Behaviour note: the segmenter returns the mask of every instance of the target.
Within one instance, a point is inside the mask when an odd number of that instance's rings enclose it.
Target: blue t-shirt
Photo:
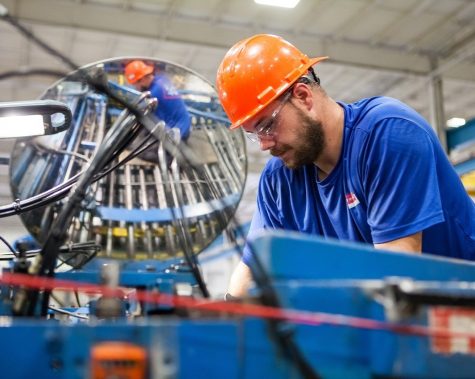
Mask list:
[[[165,74],[159,73],[156,74],[149,90],[152,96],[158,99],[158,104],[155,111],[155,115],[161,120],[165,122],[168,128],[177,127],[180,131],[182,140],[185,140],[189,137],[191,125],[191,119],[184,102],[180,95],[169,79]]]
[[[376,244],[390,241],[423,231],[422,252],[463,259],[475,260],[475,204],[467,194],[458,176],[449,161],[430,125],[415,111],[397,100],[385,97],[374,97],[351,104],[339,103],[344,110],[344,130],[341,156],[336,166],[324,180],[318,180],[316,167],[312,164],[294,170],[288,169],[278,157],[270,159],[263,171],[258,188],[257,209],[251,223],[250,234],[259,229],[274,228],[290,230],[347,240]],[[243,258],[244,263],[249,264],[250,252],[246,247]]]

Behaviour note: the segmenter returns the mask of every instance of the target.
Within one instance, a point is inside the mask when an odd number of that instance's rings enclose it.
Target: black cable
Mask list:
[[[17,258],[19,257],[19,253],[14,250],[14,249],[9,243],[6,239],[1,236],[0,235],[0,240],[4,243],[15,256]]]
[[[182,217],[177,217],[177,210],[172,207],[170,210],[172,214],[173,221],[172,222],[175,228],[177,236],[182,247],[184,258],[196,280],[204,298],[209,298],[210,295],[200,271],[198,265],[196,258],[192,251],[192,242],[190,241],[189,234],[184,232],[186,224],[184,225],[185,220],[183,203],[184,204],[181,188],[177,185],[176,190],[176,194],[178,198],[179,211]],[[161,169],[165,177],[165,181],[170,188],[170,189],[164,193],[168,203],[173,203],[172,186],[172,180],[169,179],[170,172],[167,166],[167,160],[164,153],[160,158]],[[172,172],[175,173],[175,169],[171,167]]]
[[[37,37],[30,31],[16,20],[16,19],[9,15],[5,8],[3,8],[4,13],[0,14],[0,17],[9,23],[22,33],[26,38],[33,41],[51,55],[57,58],[65,64],[70,68],[74,70],[79,66],[73,62],[62,54],[41,40]]]
[[[266,321],[269,327],[269,332],[280,348],[286,359],[287,359],[296,366],[303,378],[308,379],[322,379],[320,375],[310,364],[295,341],[294,336],[293,329],[288,327],[287,321],[272,319],[267,319]],[[253,261],[253,263],[250,268],[253,279],[258,289],[260,290],[259,295],[260,302],[264,305],[276,308],[281,308],[276,291],[273,287],[272,282],[259,260],[252,245],[248,244]],[[237,237],[246,238],[246,233],[243,229],[242,224],[237,221],[236,217],[233,217],[230,223],[236,234],[232,233],[229,236],[241,257],[243,253],[239,243],[237,241]]]
[[[301,353],[294,341],[291,333],[283,332],[284,328],[282,328],[283,321],[277,320],[269,321],[270,328],[288,358],[292,360],[297,366],[304,378],[321,378],[313,370]],[[254,273],[253,272],[254,279],[262,291],[261,298],[263,304],[271,306],[279,306],[277,296],[271,287],[270,282],[262,267],[258,261],[255,254],[253,254],[255,262]],[[14,26],[30,39],[42,47],[52,55],[57,57],[71,68],[76,70],[78,66],[58,52],[44,43],[10,16],[7,15],[2,17]],[[195,275],[205,297],[209,297],[209,294],[196,266],[196,261],[194,255],[190,258],[185,245],[183,250],[192,271],[198,271],[198,275]],[[129,108],[138,118],[142,124],[143,119],[140,114],[134,113],[134,108]],[[186,235],[184,237],[185,242],[189,247],[189,241],[186,241]],[[43,303],[43,309],[46,304]],[[55,239],[53,233],[53,241]]]
[[[135,124],[129,112],[124,110],[114,123],[114,124],[102,142],[97,152],[86,171],[81,177],[78,182],[75,190],[63,207],[54,222],[43,246],[42,253],[43,258],[38,271],[38,276],[54,276],[54,269],[58,253],[58,248],[64,238],[66,230],[86,193],[86,190],[92,182],[96,172],[102,169],[116,150],[116,146],[121,145],[123,140],[130,136],[131,130]],[[46,316],[48,307],[49,295],[49,291],[44,291],[41,310],[42,315]],[[28,315],[34,315],[38,292],[34,292],[31,296],[32,300],[29,305],[28,310]]]
[[[318,374],[314,372],[297,347],[294,342],[291,333],[283,333],[281,325],[284,322],[276,320],[270,322],[270,328],[289,359],[295,362],[300,371],[305,378],[321,378]],[[261,297],[264,305],[279,306],[277,297],[264,270],[258,261],[255,254],[253,254],[255,262],[254,272],[253,275],[257,285],[261,288],[262,292]],[[29,39],[33,41],[44,49],[49,53],[57,58],[74,70],[78,68],[76,64],[48,45],[36,37],[34,34],[24,27],[13,18],[7,14],[3,14],[1,17],[18,29]],[[144,119],[135,107],[128,107],[129,103],[124,105],[136,116],[140,123],[150,130],[148,123],[143,123]],[[110,95],[110,91],[106,91],[104,87],[100,91]],[[52,233],[54,242],[59,236]],[[124,104],[124,102],[112,95],[115,100],[119,100],[119,103]],[[101,87],[96,85],[95,88]]]
[[[59,200],[67,195],[72,187],[85,171],[81,171],[59,185],[29,198],[22,200],[18,199],[10,205],[0,206],[0,218],[7,217],[12,215],[24,213],[40,207],[42,207]],[[151,143],[143,147],[139,150],[140,146],[135,150],[125,159],[97,174],[94,178],[93,182],[96,182],[118,167],[119,167],[135,157],[158,141],[152,141]],[[111,159],[113,160],[117,158],[117,154]]]
[[[70,262],[74,260],[80,256],[87,257],[80,262],[80,266],[85,264],[94,258],[101,249],[101,245],[98,244],[94,241],[87,241],[89,242],[70,243],[66,245],[61,246],[59,249],[58,259],[62,262],[54,268],[57,269],[63,265],[67,264],[75,268],[79,265],[70,265]],[[72,255],[66,258],[68,259],[63,259],[62,256],[66,256],[68,255]]]
[[[43,68],[23,68],[25,69],[20,68],[20,69],[8,71],[0,73],[0,80],[3,80],[17,77],[28,76],[38,75],[43,76],[51,76],[57,78],[61,78],[67,75],[67,73],[63,71],[49,69]]]
[[[31,40],[44,49],[50,54],[58,58],[64,63],[74,70],[78,70],[71,76],[76,76],[85,81],[94,88],[99,91],[106,94],[130,111],[135,116],[139,123],[146,127],[150,131],[155,131],[155,125],[151,128],[149,120],[143,116],[142,112],[138,108],[111,92],[105,83],[100,81],[94,80],[83,70],[79,69],[77,65],[66,57],[42,41],[8,14],[4,7],[0,16],[20,31],[24,35]],[[56,250],[58,245],[63,237],[64,232],[59,232],[65,225],[61,225],[56,222],[57,227],[48,235],[47,240],[42,250],[42,255],[48,256],[45,264],[45,258],[41,264],[39,275],[46,275],[51,276],[54,272],[54,262],[51,261],[56,259],[55,253],[49,253],[49,251]],[[28,314],[33,315],[38,292],[30,292],[32,298],[27,310]],[[46,315],[48,294],[46,290],[43,298],[42,313]],[[74,209],[76,205],[71,206],[71,199],[65,206],[56,221],[61,218],[60,216],[66,214],[65,208],[69,210]],[[192,270],[198,282],[204,283],[199,270]],[[185,246],[182,247],[185,255],[188,253]],[[13,204],[14,209],[18,209],[18,203]],[[92,164],[93,166],[97,160],[93,160]],[[87,171],[90,172],[91,165]],[[80,179],[80,183],[84,182]],[[65,219],[69,217],[64,216]]]
[[[26,199],[22,200],[18,199],[10,205],[0,206],[0,218],[11,216],[11,215],[24,213],[40,207],[42,207],[58,200],[66,196],[72,187],[85,171],[81,171],[66,181],[50,189]],[[149,147],[158,142],[159,141],[152,141],[153,142],[134,153],[142,146],[140,145],[136,150],[132,151],[132,156],[128,156],[126,160],[120,162],[95,175],[93,182],[96,182],[108,174],[116,168],[124,164],[136,156]],[[112,161],[117,158],[118,154],[117,154],[111,159]],[[131,140],[135,135],[136,134],[131,134]]]
[[[86,171],[79,180],[75,190],[55,220],[48,235],[41,251],[42,258],[33,272],[40,276],[54,276],[54,270],[60,247],[65,235],[65,231],[86,193],[86,190],[93,180],[93,176],[96,171],[100,171],[109,160],[109,155],[115,152],[117,143],[122,139],[129,135],[131,127],[131,123],[135,125],[127,111],[123,111],[106,137],[100,147],[95,157]],[[34,290],[29,290],[24,301],[17,305],[17,309],[21,310],[18,315],[24,315],[33,316],[35,313],[39,292]],[[42,316],[46,316],[48,307],[50,290],[44,290],[42,297],[41,312]]]
[[[155,136],[156,136],[155,126],[149,119],[145,117],[139,109],[113,93],[104,82],[95,80],[83,70],[79,69],[77,65],[57,51],[52,48],[42,41],[32,33],[5,12],[0,16],[14,26],[23,34],[51,54],[57,57],[71,68],[78,71],[70,77],[76,77],[87,82],[91,86],[100,92],[104,93],[128,109],[135,116],[139,123]],[[204,284],[199,270],[192,270],[198,283],[202,282]],[[198,166],[192,164],[186,155],[181,155],[185,158],[184,160],[192,167],[198,171],[204,172],[204,170],[199,170]],[[223,221],[224,215],[219,214],[218,220],[224,231],[225,224]],[[184,254],[191,254],[191,261],[196,261],[196,258],[192,252],[187,252],[186,245],[183,250]],[[164,146],[167,151],[173,148],[164,144]],[[211,192],[216,193],[216,189],[212,187]],[[212,181],[207,181],[211,184],[212,184]],[[214,197],[220,199],[223,197]],[[204,176],[207,178],[206,172]],[[55,197],[58,195],[54,195],[51,197]],[[210,189],[203,189],[206,191]]]
[[[77,305],[80,309],[81,305],[81,304],[78,291],[76,290],[74,290],[74,292],[75,298],[77,302]]]
[[[18,199],[18,200],[9,205],[4,206],[0,207],[0,218],[6,217],[17,214],[20,214],[34,209],[51,203],[56,201],[66,196],[70,189],[76,182],[80,174],[75,177],[71,178],[66,182],[65,182],[60,185],[42,193],[26,199],[22,201]]]
[[[66,195],[79,176],[78,174],[75,180],[71,180],[67,185],[64,183],[51,190],[39,195],[33,199],[27,199],[26,205],[18,201],[14,202],[11,207],[4,210],[0,209],[0,217],[4,217],[32,210],[58,200]],[[193,253],[189,253],[187,248],[191,246],[189,242],[186,233],[180,233],[179,238],[183,246],[182,250],[185,257],[190,266],[204,297],[209,297],[209,292],[206,287],[205,283],[197,266],[196,258]],[[156,136],[155,127],[151,130],[150,125],[139,111],[134,107],[111,93],[102,83],[98,84],[92,81],[93,87],[101,87],[100,91],[105,93],[132,111],[132,113],[137,112],[134,116],[150,131],[152,135]],[[124,163],[123,162],[106,171],[106,173],[99,175],[94,181],[98,180],[118,166]],[[146,149],[148,147],[143,147],[135,156]],[[155,141],[147,146],[150,146],[159,141]],[[91,80],[87,80],[88,84],[91,84]],[[79,76],[85,76],[84,72]],[[49,198],[45,196],[52,194]],[[38,202],[34,201],[39,198]],[[133,140],[132,136],[129,140]],[[124,145],[128,145],[127,141]],[[113,156],[111,160],[115,158]],[[129,160],[133,158],[131,156]]]
[[[267,321],[271,334],[279,345],[286,359],[295,364],[303,378],[308,379],[321,379],[321,376],[314,370],[301,351],[294,339],[294,329],[287,326],[289,325],[284,320],[272,319],[268,319]],[[277,308],[281,308],[276,291],[273,287],[270,279],[259,260],[251,244],[249,246],[253,261],[250,267],[253,278],[260,291],[259,297],[263,305]]]
[[[290,362],[295,364],[303,378],[308,379],[322,379],[319,374],[310,364],[301,351],[294,339],[293,333],[293,329],[288,327],[286,322],[282,320],[268,319],[266,321],[268,325],[271,336],[278,344],[283,354]],[[272,282],[266,272],[259,260],[251,244],[248,245],[254,263],[250,267],[252,276],[257,287],[260,291],[259,298],[262,304],[268,306],[276,308],[281,308],[281,306],[276,292],[272,285]],[[237,241],[237,237],[245,237],[246,233],[238,221],[237,225],[233,225],[233,230],[238,231],[237,236],[233,233],[229,236],[236,247],[241,247]],[[238,248],[237,250],[242,258],[242,249]],[[232,220],[232,222],[236,221],[235,216]],[[233,301],[238,300],[233,297]]]

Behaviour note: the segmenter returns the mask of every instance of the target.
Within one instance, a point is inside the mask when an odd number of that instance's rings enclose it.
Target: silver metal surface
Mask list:
[[[158,140],[132,116],[125,117],[122,122],[137,122],[137,136],[107,167],[117,167],[90,187],[80,208],[68,230],[68,242],[95,241],[102,245],[101,256],[128,260],[145,259],[163,259],[180,256],[185,248],[197,253],[209,244],[223,229],[234,213],[241,197],[245,181],[246,161],[245,143],[241,131],[231,132],[213,87],[203,78],[183,67],[142,57],[149,63],[162,66],[183,99],[192,120],[192,131],[189,140],[165,146],[163,141]],[[115,95],[134,103],[141,94],[126,86],[123,71],[130,58],[122,58],[93,63],[59,81],[46,91],[41,98],[58,100],[68,104],[74,114],[70,130],[55,135],[17,141],[11,155],[10,177],[12,192],[15,198],[23,199],[40,194],[57,186],[85,170],[114,122],[121,122],[123,104],[82,80],[79,74],[102,75],[101,80]],[[47,206],[21,215],[23,223],[40,244],[46,239],[53,221],[65,200],[60,200]],[[144,152],[120,165],[142,142],[157,142]],[[67,262],[80,267],[82,260],[78,257]],[[174,155],[169,146],[174,147],[180,154]],[[159,119],[155,119],[156,129],[160,127]]]

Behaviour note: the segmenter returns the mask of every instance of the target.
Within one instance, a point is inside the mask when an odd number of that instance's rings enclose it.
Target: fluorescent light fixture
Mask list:
[[[454,117],[454,118],[449,119],[446,124],[448,127],[455,128],[462,126],[466,124],[466,120],[463,118]]]
[[[300,0],[254,0],[257,4],[287,8],[294,8],[298,4]]]
[[[0,117],[0,133],[2,138],[10,138],[32,136],[45,135],[45,128],[43,122],[43,115],[24,115],[22,116],[16,116]]]

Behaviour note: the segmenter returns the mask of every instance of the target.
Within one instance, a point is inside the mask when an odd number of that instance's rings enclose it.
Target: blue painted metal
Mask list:
[[[96,343],[106,341],[127,341],[145,347],[150,355],[150,378],[169,377],[184,378],[300,378],[296,368],[285,359],[270,333],[265,319],[203,316],[195,318],[147,317],[135,322],[123,320],[92,323],[79,322],[69,325],[43,320],[32,322],[15,319],[12,324],[0,326],[0,349],[9,353],[0,355],[0,367],[8,378],[15,379],[24,377],[74,379],[87,377],[90,349]],[[440,287],[455,280],[468,281],[475,279],[475,263],[436,257],[378,251],[365,245],[345,243],[285,232],[266,233],[251,242],[257,257],[269,275],[282,305],[297,310],[345,315],[388,322],[386,311],[368,289],[368,284],[381,283],[388,278],[411,278],[427,282],[439,283]],[[285,328],[294,333],[296,342],[309,362],[324,378],[335,379],[384,377],[454,379],[473,378],[475,370],[475,355],[463,354],[436,354],[431,347],[431,339],[427,337],[328,324],[308,325],[286,323]],[[167,272],[166,265],[171,262],[162,262],[154,266],[155,272],[140,271],[132,262],[124,265],[120,283],[139,283],[160,287],[171,292],[174,281],[184,280],[178,273]],[[421,306],[418,311],[401,318],[401,324],[427,326],[429,306]],[[96,266],[90,265],[89,272],[58,274],[62,278],[97,280]],[[28,366],[21,363],[28,360]]]
[[[178,258],[165,261],[155,261],[149,260],[133,262],[124,261],[121,266],[119,281],[120,286],[136,288],[140,287],[152,288],[157,286],[157,280],[171,280],[177,283],[186,283],[195,284],[194,278],[190,271],[186,269],[186,266],[182,266],[183,260]],[[70,280],[87,283],[100,283],[100,268],[103,264],[109,262],[105,259],[95,259],[82,269],[56,273],[57,279]]]
[[[464,125],[460,127],[447,130],[446,134],[447,140],[448,152],[452,151],[454,149],[470,149],[473,144],[475,140],[475,119],[469,121]],[[454,165],[455,170],[459,176],[466,174],[475,170],[475,157],[473,153],[467,159]]]
[[[96,208],[101,219],[106,220],[118,221],[137,222],[156,222],[171,221],[181,217],[188,218],[204,216],[230,207],[235,207],[240,199],[240,194],[234,194],[223,198],[184,206],[180,208],[150,209],[145,210],[139,209],[127,209],[101,206]]]
[[[448,129],[446,133],[447,137],[447,144],[449,152],[453,149],[467,142],[467,141],[471,141],[475,140],[475,119],[473,119],[468,121],[465,125],[457,128]]]
[[[470,159],[465,161],[458,163],[454,165],[455,170],[459,176],[466,174],[470,172],[475,171],[475,159]]]
[[[95,325],[79,324],[65,326],[55,322],[16,322],[6,327],[0,327],[0,343],[5,353],[0,355],[0,366],[4,375],[10,379],[22,379],[31,377],[56,379],[83,379],[89,377],[90,347],[97,343],[107,341],[123,341],[132,342],[147,349],[150,355],[150,378],[171,378],[186,379],[239,378],[260,379],[271,373],[274,379],[295,377],[295,370],[283,361],[268,338],[264,338],[266,331],[262,322],[250,320],[242,324],[231,321],[216,320],[184,321],[174,319],[167,321],[155,320],[151,318],[145,323],[137,323],[133,324],[122,322]],[[239,338],[242,329],[249,332],[248,338]]]
[[[468,261],[438,257],[425,254],[420,255],[376,250],[369,245],[328,239],[281,231],[272,233],[267,233],[251,242],[258,254],[259,259],[275,280],[336,279],[379,279],[390,276],[409,277],[414,279],[447,281],[452,280],[465,280],[470,281],[475,279],[475,263]]]
[[[339,242],[284,232],[275,232],[256,239],[252,242],[258,260],[270,275],[282,303],[286,307],[317,312],[326,312],[388,321],[382,306],[373,299],[364,288],[363,282],[369,279],[410,278],[425,281],[440,281],[440,286],[449,281],[473,281],[475,277],[475,263],[431,256],[379,251],[361,244]],[[429,337],[402,335],[385,331],[372,331],[343,327],[322,326],[318,327],[297,327],[297,334],[303,348],[310,348],[312,338],[321,343],[315,363],[325,356],[327,360],[335,362],[335,366],[348,365],[367,369],[373,374],[406,378],[473,378],[475,371],[475,355],[465,354],[442,355],[431,351]],[[409,325],[428,325],[428,307],[424,306],[417,314],[402,320]],[[346,377],[339,375],[329,374],[329,377]],[[349,369],[347,377],[353,377]]]

